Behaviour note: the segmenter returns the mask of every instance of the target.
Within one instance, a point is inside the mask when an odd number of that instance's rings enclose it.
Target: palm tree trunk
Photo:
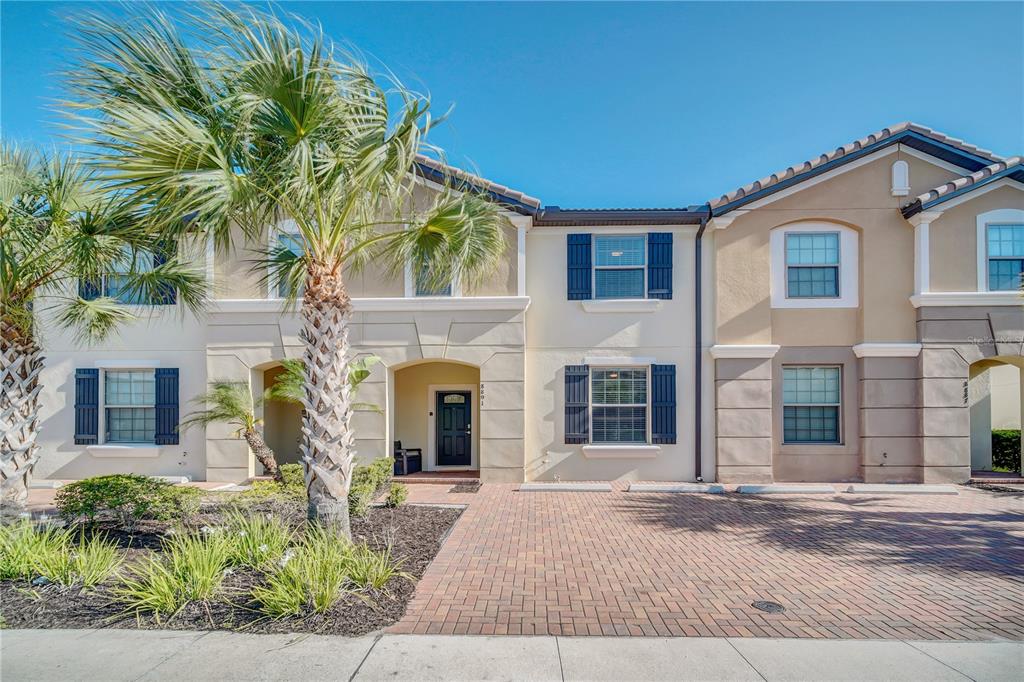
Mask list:
[[[279,482],[283,481],[283,477],[277,464],[273,450],[268,446],[260,433],[254,429],[246,429],[242,435],[248,444],[254,455],[264,468],[266,474],[273,476]]]
[[[301,451],[308,497],[308,519],[331,528],[342,537],[351,538],[348,497],[355,456],[354,435],[351,430],[352,398],[348,377],[348,358],[349,354],[348,327],[351,314],[351,303],[338,268],[331,268],[321,263],[313,263],[309,267],[301,312],[304,322],[301,337],[305,345],[304,355],[306,376]]]
[[[0,321],[0,505],[5,513],[18,513],[25,507],[33,468],[38,460],[36,439],[38,431],[39,396],[42,386],[39,380],[43,365],[41,351],[35,341],[18,332],[13,325]]]

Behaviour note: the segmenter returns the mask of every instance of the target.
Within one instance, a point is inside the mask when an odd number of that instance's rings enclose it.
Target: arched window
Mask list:
[[[910,193],[909,172],[909,166],[907,162],[903,160],[899,160],[893,163],[891,172],[892,182],[891,192],[893,196],[906,196]]]
[[[819,222],[800,222],[773,228],[770,238],[771,266],[771,302],[773,308],[838,308],[857,307],[859,303],[858,234],[856,230],[835,223]]]

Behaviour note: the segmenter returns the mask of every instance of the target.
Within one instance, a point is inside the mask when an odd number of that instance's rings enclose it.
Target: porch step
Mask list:
[[[1016,476],[1009,474],[1003,477],[995,476],[973,477],[969,479],[969,484],[1024,484],[1024,477]]]

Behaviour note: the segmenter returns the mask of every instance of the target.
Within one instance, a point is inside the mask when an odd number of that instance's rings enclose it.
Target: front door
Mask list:
[[[471,418],[472,412],[471,393],[467,391],[438,391],[436,395],[436,465],[441,466],[469,466],[471,462]]]

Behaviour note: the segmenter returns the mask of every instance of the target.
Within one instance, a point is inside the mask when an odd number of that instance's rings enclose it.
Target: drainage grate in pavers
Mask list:
[[[757,609],[765,612],[775,614],[785,612],[785,607],[778,603],[770,601],[759,600],[752,602],[751,606]]]

